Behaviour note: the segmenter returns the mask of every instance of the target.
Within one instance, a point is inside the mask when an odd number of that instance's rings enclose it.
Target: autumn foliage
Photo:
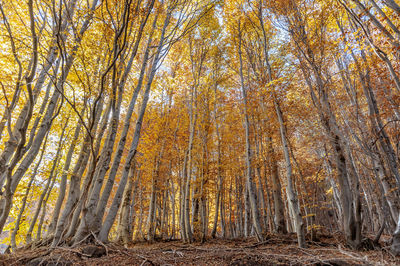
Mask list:
[[[400,4],[394,0],[238,0],[230,1],[196,0],[14,1],[3,0],[0,4],[0,70],[0,223],[1,241],[14,249],[28,244],[55,246],[71,245],[80,243],[117,241],[126,245],[136,240],[180,239],[185,242],[204,241],[210,238],[231,238],[254,237],[261,243],[270,232],[282,234],[295,231],[299,247],[307,247],[307,241],[339,231],[350,248],[359,249],[378,242],[382,234],[392,236],[391,251],[400,255],[400,172],[399,168],[400,74]]]

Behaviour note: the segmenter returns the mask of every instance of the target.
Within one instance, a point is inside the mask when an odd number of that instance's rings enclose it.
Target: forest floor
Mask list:
[[[127,248],[113,244],[101,246],[83,245],[73,249],[64,247],[52,249],[41,247],[34,249],[23,249],[11,254],[0,255],[0,265],[44,265],[138,265],[272,265],[400,265],[400,257],[394,257],[388,252],[389,248],[381,241],[382,248],[366,251],[354,251],[346,247],[340,237],[328,236],[321,237],[318,241],[308,242],[309,247],[305,249],[297,248],[295,235],[282,236],[270,235],[265,242],[258,243],[253,239],[240,239],[232,240],[210,239],[203,243],[185,244],[179,241],[157,242],[152,243],[146,242],[136,243]],[[388,239],[383,236],[383,240]]]

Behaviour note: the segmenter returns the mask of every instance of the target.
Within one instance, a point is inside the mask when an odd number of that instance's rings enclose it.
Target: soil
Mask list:
[[[209,239],[204,243],[185,244],[180,241],[146,242],[135,243],[127,248],[113,243],[102,245],[85,244],[75,248],[61,247],[51,249],[47,247],[41,247],[33,249],[21,249],[11,254],[0,255],[0,265],[28,265],[32,266],[79,265],[194,265],[250,265],[371,265],[400,265],[400,257],[396,257],[390,254],[388,244],[381,242],[381,247],[376,246],[371,250],[354,251],[346,247],[340,237],[328,236],[321,236],[318,241],[308,241],[308,248],[304,249],[297,247],[295,235],[270,235],[265,242],[258,243],[253,239],[239,239],[231,240]]]

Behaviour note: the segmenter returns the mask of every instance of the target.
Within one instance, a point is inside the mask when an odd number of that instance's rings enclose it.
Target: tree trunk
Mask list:
[[[62,130],[61,135],[59,139],[57,151],[55,157],[54,156],[52,167],[44,189],[40,196],[35,213],[31,221],[29,229],[27,233],[26,239],[27,243],[30,243],[32,239],[31,238],[34,227],[39,216],[42,206],[42,204],[44,208],[45,203],[48,198],[47,194],[51,192],[51,189],[54,184],[54,183],[56,176],[55,172],[58,166],[58,165],[63,147],[65,130],[68,125],[68,122],[69,118],[68,118]]]
[[[23,198],[22,201],[22,205],[19,211],[19,213],[16,221],[15,222],[15,226],[11,233],[11,244],[12,250],[16,250],[17,246],[16,241],[16,236],[18,232],[20,224],[23,214],[25,210],[27,199],[31,188],[36,176],[44,154],[45,152],[45,148],[47,143],[48,135],[47,135],[44,142],[38,161],[32,173],[28,184]]]
[[[392,239],[391,252],[396,256],[400,255],[400,213],[398,219],[396,228],[393,234]]]
[[[67,181],[68,173],[72,159],[73,154],[80,134],[82,124],[79,122],[75,129],[74,136],[70,145],[65,161],[64,165],[60,184],[59,188],[59,192],[56,203],[54,209],[51,222],[48,229],[48,234],[53,233],[57,224],[57,220],[58,220],[61,209],[62,204],[65,197],[65,193],[67,188]],[[82,114],[83,116],[83,110],[82,112],[81,116]]]
[[[117,241],[122,243],[126,247],[132,240],[132,236],[133,232],[131,230],[131,224],[132,222],[131,217],[132,209],[131,211],[132,205],[131,203],[133,195],[132,194],[134,183],[133,179],[135,178],[136,170],[136,163],[133,163],[132,168],[130,172],[130,177],[124,191],[121,208],[119,221],[117,229]]]
[[[239,69],[243,101],[244,109],[245,130],[246,146],[246,165],[247,169],[246,174],[246,185],[248,190],[249,198],[251,209],[252,217],[252,221],[258,241],[262,241],[264,237],[262,228],[260,222],[259,208],[256,196],[256,192],[255,185],[253,179],[254,175],[252,165],[253,158],[250,140],[250,124],[248,112],[247,108],[248,108],[247,90],[244,83],[243,67],[242,56],[242,31],[240,21],[238,23],[238,35],[239,39],[238,50],[240,67]]]
[[[299,247],[304,248],[306,247],[305,234],[304,230],[304,226],[300,209],[297,195],[293,187],[292,176],[292,167],[289,150],[286,132],[286,127],[283,120],[283,116],[278,102],[274,98],[274,104],[280,127],[281,139],[286,163],[287,179],[286,186],[286,190],[288,198],[289,207],[291,210],[293,215],[295,228],[297,235],[298,243]]]

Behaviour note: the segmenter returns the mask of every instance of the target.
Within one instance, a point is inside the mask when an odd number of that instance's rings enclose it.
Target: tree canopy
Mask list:
[[[377,243],[382,233],[392,236],[392,252],[400,255],[400,172],[399,168],[400,82],[400,4],[395,0],[131,0],[99,0],[25,1],[1,0],[0,5],[0,190],[0,240],[14,248],[37,242],[51,247],[94,241],[117,241],[126,245],[135,240],[179,239],[188,243],[214,238],[254,237],[262,243],[269,232],[284,234],[295,231],[299,247],[307,247],[307,238],[316,239],[320,233],[342,232],[347,244],[355,250],[365,246],[365,236],[373,234]]]

